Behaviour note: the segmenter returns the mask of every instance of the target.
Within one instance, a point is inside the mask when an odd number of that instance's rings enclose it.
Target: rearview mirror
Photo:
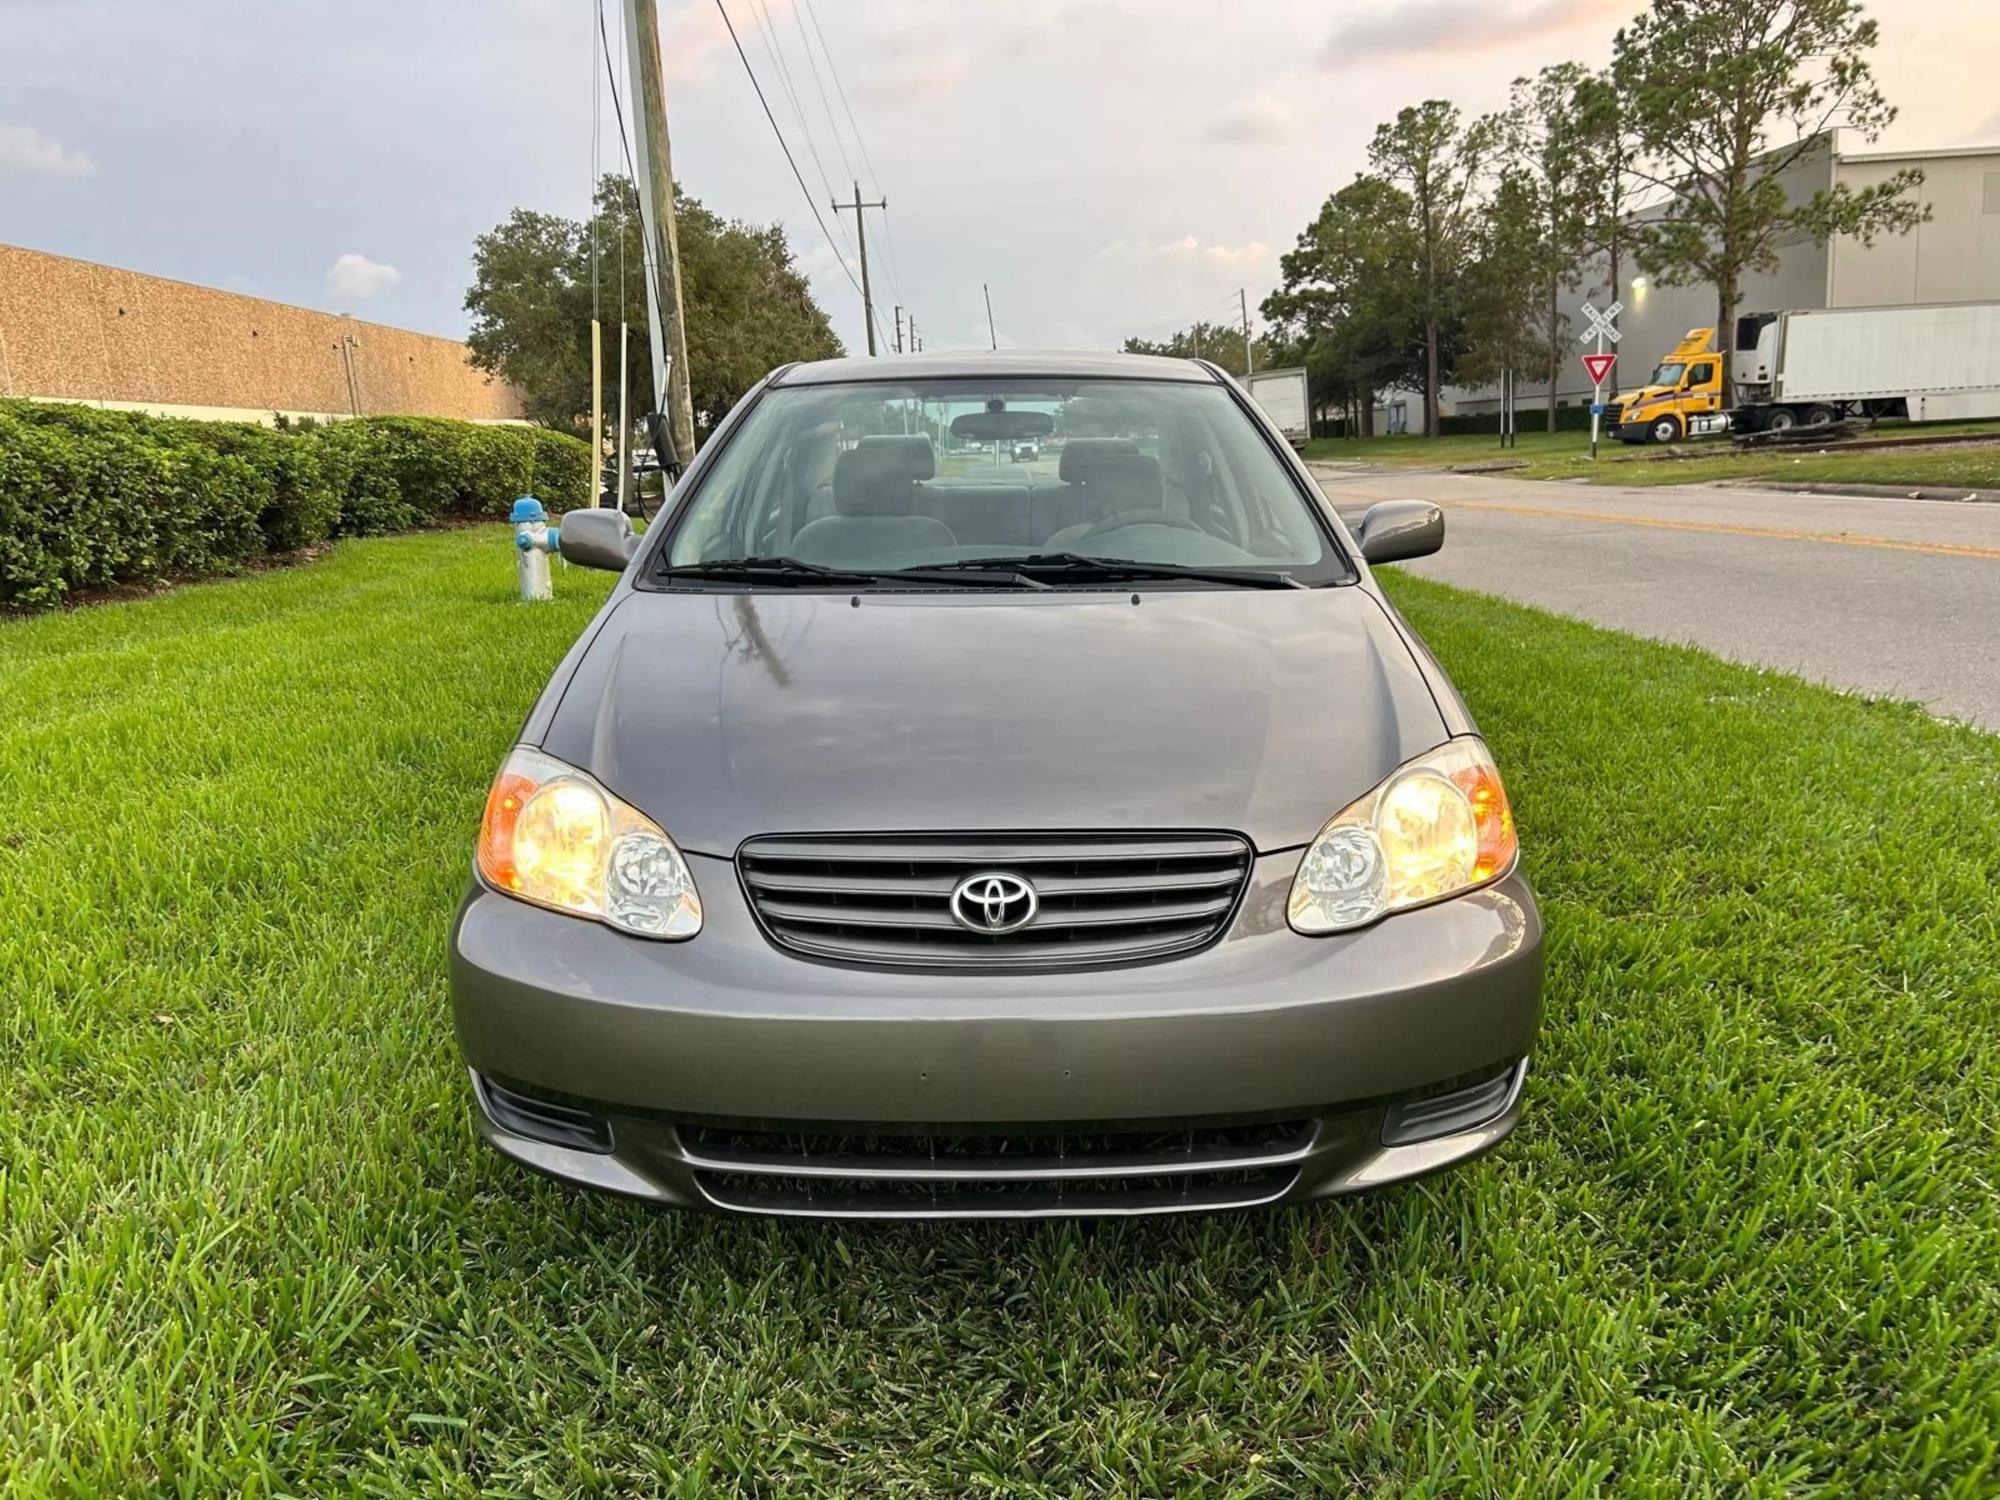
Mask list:
[[[1356,535],[1364,560],[1375,565],[1435,554],[1443,545],[1445,526],[1442,510],[1433,503],[1413,500],[1379,502],[1364,513]]]
[[[618,509],[592,508],[569,511],[559,521],[559,551],[563,558],[579,566],[622,572],[639,545],[640,537],[633,532],[630,518]]]
[[[950,429],[954,437],[986,442],[1011,441],[1048,436],[1054,429],[1054,419],[1049,413],[1029,411],[989,410],[961,415],[953,419]]]

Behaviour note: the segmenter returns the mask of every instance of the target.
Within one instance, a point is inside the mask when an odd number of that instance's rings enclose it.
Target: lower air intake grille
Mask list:
[[[1291,1187],[1316,1134],[1311,1120],[1290,1120],[1242,1125],[1163,1124],[1145,1128],[1045,1127],[1016,1131],[877,1133],[810,1126],[785,1131],[680,1126],[682,1149],[703,1192],[719,1206],[749,1212],[800,1215],[914,1217],[1158,1214],[1254,1205],[1277,1198]]]
[[[1251,850],[1242,838],[1226,834],[1010,834],[767,837],[748,841],[738,852],[738,868],[757,919],[775,944],[804,955],[891,968],[1083,968],[1139,962],[1193,952],[1218,938],[1236,905],[1250,870]],[[980,909],[953,897],[964,882],[996,874],[1033,889],[1033,915],[1021,926],[991,932],[980,926]],[[1007,924],[1025,908],[1018,903],[998,909]]]
[[[718,1206],[746,1212],[795,1216],[928,1218],[1034,1216],[1151,1215],[1248,1207],[1272,1201],[1289,1189],[1298,1175],[1295,1168],[1259,1168],[1198,1177],[1190,1174],[1160,1174],[1118,1179],[1069,1182],[921,1182],[902,1179],[808,1178],[705,1171],[695,1174],[703,1192]]]

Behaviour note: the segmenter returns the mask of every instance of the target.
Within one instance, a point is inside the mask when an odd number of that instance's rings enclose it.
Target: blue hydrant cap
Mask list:
[[[528,522],[546,522],[547,515],[542,503],[536,498],[530,495],[525,495],[516,499],[512,506],[511,522],[516,525]]]

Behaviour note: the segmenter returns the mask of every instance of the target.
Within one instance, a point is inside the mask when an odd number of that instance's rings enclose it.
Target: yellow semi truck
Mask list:
[[[1618,394],[1606,415],[1612,433],[1626,443],[1673,442],[1688,436],[1722,432],[1730,426],[1722,389],[1720,357],[1713,351],[1713,327],[1691,328],[1680,342],[1660,361],[1644,385],[1631,392]]]
[[[2000,301],[1750,313],[1736,320],[1733,354],[1734,405],[1722,387],[1720,357],[1713,351],[1714,328],[1691,328],[1638,390],[1618,396],[1609,416],[1614,434],[1626,442],[1665,442],[1732,429],[1744,433],[1824,426],[1845,417],[1902,418],[1920,422],[2000,417]]]

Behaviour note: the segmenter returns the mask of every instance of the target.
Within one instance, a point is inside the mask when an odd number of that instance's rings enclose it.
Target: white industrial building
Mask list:
[[[1913,166],[1924,172],[1921,199],[1931,208],[1930,219],[1904,235],[1880,236],[1870,246],[1845,235],[1820,246],[1804,235],[1781,247],[1778,269],[1746,276],[1738,315],[1770,311],[2000,300],[2000,145],[1926,151],[1843,151],[1831,132],[1787,171],[1784,184],[1796,202],[1839,183],[1862,189]],[[1568,323],[1561,377],[1554,395],[1558,406],[1589,405],[1592,387],[1579,357],[1586,347],[1577,337],[1588,327],[1579,304],[1622,300],[1620,362],[1606,389],[1634,387],[1689,329],[1714,325],[1717,313],[1713,286],[1664,287],[1653,284],[1627,253],[1615,295],[1603,257],[1583,269],[1574,287],[1564,291]],[[1421,397],[1414,393],[1390,393],[1377,412],[1377,431],[1421,430]],[[1515,401],[1523,430],[1536,426],[1548,400],[1546,371],[1522,371]],[[1500,406],[1498,388],[1445,388],[1441,407],[1446,414],[1493,412]]]

